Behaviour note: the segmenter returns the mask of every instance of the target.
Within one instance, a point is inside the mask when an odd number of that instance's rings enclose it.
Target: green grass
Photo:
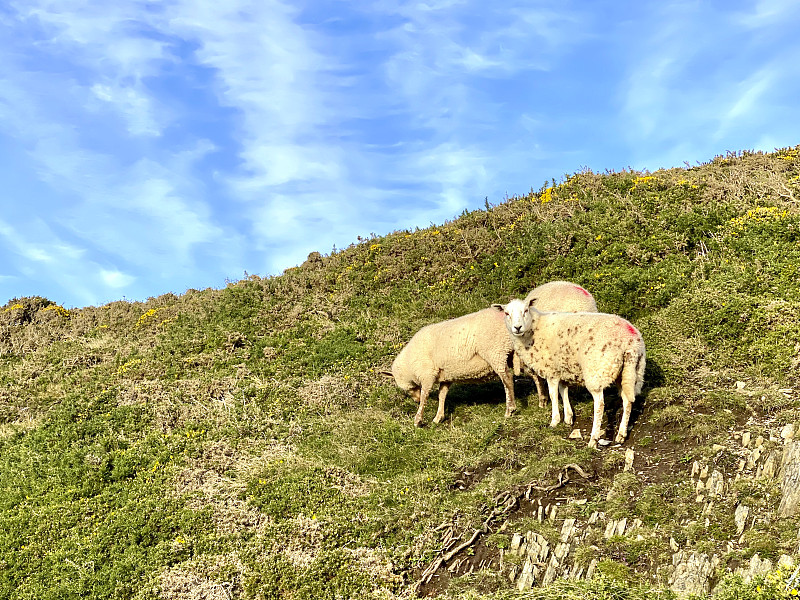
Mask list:
[[[793,422],[798,406],[797,391],[800,342],[800,210],[800,162],[796,148],[769,153],[734,153],[688,169],[597,174],[587,171],[433,227],[376,236],[271,278],[249,277],[223,288],[66,311],[53,298],[16,298],[0,309],[0,596],[10,598],[172,598],[185,588],[225,590],[231,598],[403,598],[441,549],[445,530],[467,535],[486,521],[501,494],[552,485],[567,464],[576,463],[595,474],[590,482],[571,483],[558,493],[587,503],[561,506],[561,514],[585,520],[595,511],[643,521],[644,537],[596,535],[578,554],[599,560],[595,579],[518,593],[496,565],[453,577],[436,592],[449,598],[670,598],[666,577],[656,563],[670,563],[669,536],[684,546],[736,560],[758,553],[773,559],[796,548],[797,519],[757,521],[733,554],[726,551],[736,502],[745,502],[756,512],[774,511],[778,494],[771,484],[740,482],[705,516],[686,475],[693,460],[716,456],[713,446],[751,417]],[[568,440],[569,428],[548,429],[549,408],[539,409],[531,383],[518,382],[519,414],[504,421],[503,389],[498,383],[453,386],[444,424],[413,427],[414,404],[381,374],[402,346],[421,326],[523,295],[535,285],[554,279],[570,279],[592,290],[602,311],[623,315],[641,328],[649,360],[641,414],[632,429],[639,452],[665,456],[658,478],[623,472],[624,452],[587,450],[585,440]],[[515,534],[535,529],[556,543],[561,528],[520,511],[495,521],[479,543],[498,554]],[[762,598],[780,576],[750,584],[730,577],[720,587],[723,598]],[[585,429],[592,416],[590,396],[576,389],[573,397],[579,425]]]

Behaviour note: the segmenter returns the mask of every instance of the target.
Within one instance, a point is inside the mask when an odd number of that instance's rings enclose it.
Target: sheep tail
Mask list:
[[[393,373],[391,371],[387,370],[375,370],[374,372],[377,374],[383,375],[389,377],[393,377]]]
[[[644,352],[640,352],[629,348],[624,354],[623,360],[624,362],[621,379],[622,387],[633,390],[634,396],[639,394],[643,388],[646,359]]]

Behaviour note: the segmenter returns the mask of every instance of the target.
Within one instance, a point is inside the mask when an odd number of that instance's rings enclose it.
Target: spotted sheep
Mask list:
[[[604,410],[604,390],[612,384],[617,384],[623,403],[623,412],[615,442],[625,441],[631,408],[636,396],[642,389],[646,361],[644,341],[640,332],[624,318],[613,314],[581,312],[577,313],[541,312],[528,301],[515,299],[504,305],[493,305],[494,309],[503,309],[505,323],[513,343],[515,356],[532,371],[547,381],[553,409],[551,427],[560,423],[557,402],[559,392],[568,384],[578,384],[586,387],[594,399],[594,412],[589,447],[595,447],[600,437],[600,428]],[[565,403],[565,421],[571,425],[573,415],[571,409],[568,413]]]
[[[541,312],[551,311],[564,312],[597,312],[597,304],[591,293],[579,285],[568,281],[559,280],[546,283],[535,288],[528,293],[523,302],[531,305]],[[563,404],[565,421],[571,424],[573,413],[569,400],[567,387],[563,386],[560,393],[556,395],[556,403],[552,409],[554,413],[558,413],[558,407],[557,400],[560,395]],[[537,390],[540,408],[544,407],[546,402],[543,389],[544,380],[534,373],[533,377]],[[513,358],[515,375],[520,375],[522,370],[519,358],[515,354]]]

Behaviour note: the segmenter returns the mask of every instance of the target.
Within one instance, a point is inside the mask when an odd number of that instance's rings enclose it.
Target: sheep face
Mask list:
[[[534,299],[527,302],[515,298],[505,305],[492,305],[495,307],[504,311],[506,327],[511,335],[517,337],[523,337],[533,329],[540,313],[533,307]]]

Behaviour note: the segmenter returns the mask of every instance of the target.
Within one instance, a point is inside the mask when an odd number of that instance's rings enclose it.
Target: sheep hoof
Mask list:
[[[621,434],[617,434],[614,441],[617,443],[622,443],[625,441],[625,437],[627,437]]]
[[[588,448],[596,448],[598,440],[597,440],[593,438],[588,442]]]
[[[444,419],[444,415],[436,415],[433,420],[433,423],[437,424],[441,423]]]
[[[554,428],[558,426],[560,422],[559,420],[552,420],[549,426],[552,428]]]
[[[539,402],[539,406],[540,408],[544,408],[546,406],[546,402],[544,399],[540,399]]]
[[[414,419],[414,425],[417,427],[422,427],[423,425],[423,419],[420,417],[418,417]]]

